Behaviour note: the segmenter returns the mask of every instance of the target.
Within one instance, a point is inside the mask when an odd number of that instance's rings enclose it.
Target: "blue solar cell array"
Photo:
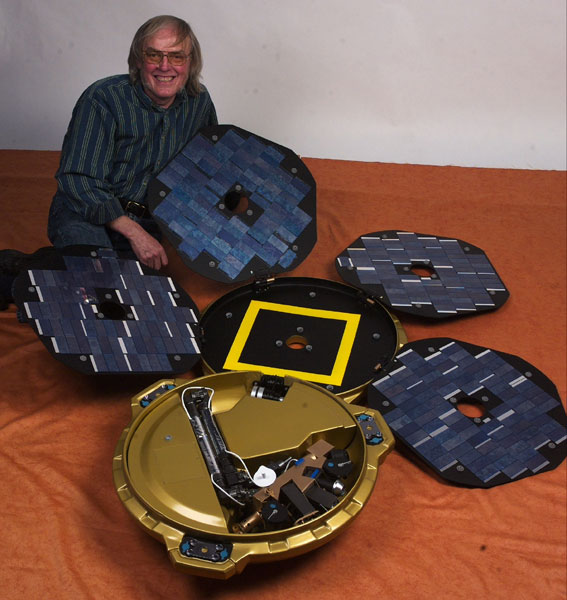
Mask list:
[[[27,272],[29,294],[22,306],[25,315],[49,350],[64,362],[66,358],[78,356],[86,371],[98,373],[158,372],[162,373],[179,372],[168,356],[178,361],[181,369],[186,370],[188,355],[198,360],[200,352],[194,333],[198,315],[183,299],[189,297],[178,289],[170,278],[157,275],[145,275],[137,261],[121,259],[111,250],[100,249],[95,257],[64,255],[65,270],[51,270],[33,269]]]
[[[193,262],[205,251],[216,261],[218,268],[232,280],[237,279],[254,257],[258,257],[269,268],[289,269],[297,257],[294,243],[313,218],[298,206],[312,189],[310,185],[280,166],[285,157],[283,153],[252,135],[246,139],[231,128],[215,143],[200,133],[194,137],[182,151],[156,178],[172,190],[153,210],[153,215],[182,240],[176,250]],[[248,193],[249,204],[255,216],[251,224],[238,214],[219,210],[219,204],[237,183]]]
[[[433,340],[424,340],[406,345],[389,372],[375,381],[368,392],[371,406],[383,410],[384,417],[393,432],[442,475],[453,469],[464,467],[486,487],[498,476],[501,484],[503,476],[509,481],[550,469],[550,462],[539,450],[551,443],[556,446],[565,442],[567,435],[565,424],[547,414],[561,406],[560,400],[547,392],[530,378],[531,372],[521,372],[495,351],[445,339],[441,347],[430,347],[430,354],[423,357],[423,346]],[[483,417],[474,419],[464,415],[456,406],[456,400],[469,397],[486,402],[490,399],[497,399]]]
[[[337,259],[338,267],[348,270],[360,286],[377,286],[385,296],[384,301],[393,308],[418,314],[429,311],[438,316],[448,316],[498,308],[508,296],[507,290],[486,256],[478,249],[467,245],[457,240],[407,232],[378,232],[360,237],[359,245],[349,247]],[[411,268],[420,267],[433,268],[434,275],[422,277],[411,272]],[[495,293],[502,293],[496,303]],[[348,274],[342,275],[348,280]]]

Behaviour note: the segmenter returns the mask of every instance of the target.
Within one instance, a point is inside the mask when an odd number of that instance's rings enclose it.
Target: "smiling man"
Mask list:
[[[176,29],[168,27],[159,31],[147,40],[143,54],[142,61],[136,60],[136,65],[139,69],[142,83],[145,92],[156,105],[167,108],[173,103],[177,95],[186,85],[189,74],[189,60],[191,56],[191,43],[188,38],[179,42]]]
[[[167,264],[167,256],[159,240],[160,234],[145,204],[147,184],[183,147],[202,126],[217,124],[216,112],[208,92],[200,82],[202,59],[199,43],[188,23],[176,17],[165,15],[152,18],[141,26],[134,36],[128,58],[129,74],[112,76],[96,82],[85,91],[77,102],[64,140],[59,168],[56,174],[58,188],[51,205],[48,224],[48,238],[58,248],[82,244],[132,251],[143,264],[158,269]],[[15,262],[25,263],[25,256],[13,255]]]

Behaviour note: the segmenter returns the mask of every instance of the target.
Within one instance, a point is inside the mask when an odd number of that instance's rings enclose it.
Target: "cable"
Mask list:
[[[253,477],[251,476],[249,471],[244,461],[238,454],[227,449],[226,448],[226,452],[231,455],[237,458],[240,462],[244,468],[245,471],[250,480],[256,485],[254,482]]]
[[[296,464],[298,459],[293,459],[295,458],[291,457],[285,462],[287,463],[285,467],[284,472],[286,472],[290,467],[292,462]]]
[[[212,398],[214,394],[214,389],[200,386],[200,387],[195,386],[191,386],[184,389],[181,395],[181,399],[183,407],[189,419],[192,420],[190,415],[185,405],[184,398],[185,393],[189,390],[197,390],[204,389],[211,393],[209,394],[208,407],[210,411]]]
[[[212,472],[210,476],[211,477],[211,481],[215,487],[228,497],[233,501],[241,506],[245,506],[245,504],[239,501],[230,494],[214,481]]]

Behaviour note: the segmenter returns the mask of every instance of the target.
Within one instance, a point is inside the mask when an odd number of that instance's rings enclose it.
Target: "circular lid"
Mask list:
[[[369,497],[376,478],[376,469],[393,446],[393,436],[379,415],[370,409],[350,405],[317,386],[291,378],[267,378],[256,372],[234,372],[208,376],[191,381],[161,381],[141,393],[132,400],[133,419],[118,443],[114,459],[114,478],[118,493],[128,511],[154,535],[163,537],[174,564],[193,573],[217,577],[227,577],[242,570],[249,560],[271,560],[301,553],[318,546],[333,537],[350,521]],[[268,486],[254,481],[260,472],[270,475]]]
[[[395,311],[438,319],[459,316],[497,309],[508,299],[509,293],[485,254],[481,249],[459,239],[401,231],[380,231],[360,236],[336,258],[336,268],[343,279],[350,284],[363,289]]]
[[[59,251],[55,249],[17,277],[14,286],[14,298],[23,319],[29,322],[39,338],[53,356],[68,366],[83,373],[94,374],[136,374],[147,373],[166,374],[185,373],[201,359],[198,338],[198,309],[187,293],[170,278],[142,265],[138,261],[124,258],[114,250],[89,247],[75,247]]]
[[[241,282],[266,273],[271,275],[293,269],[305,259],[316,242],[316,209],[315,182],[308,169],[298,156],[287,148],[231,125],[204,127],[160,173],[149,185],[147,199],[152,215],[186,264],[195,271],[211,279],[223,282]]]
[[[311,278],[282,277],[275,280],[243,286],[224,295],[205,310],[200,321],[203,333],[202,352],[205,365],[212,371],[257,369],[266,374],[282,375],[287,374],[313,382],[349,400],[356,398],[380,368],[391,361],[397,351],[407,339],[400,323],[383,306],[351,287],[337,282]]]

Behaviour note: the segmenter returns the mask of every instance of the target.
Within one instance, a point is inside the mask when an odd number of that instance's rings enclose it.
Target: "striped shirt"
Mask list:
[[[202,126],[217,124],[216,112],[210,96],[205,89],[196,97],[189,96],[184,88],[168,109],[157,107],[144,92],[140,84],[132,86],[127,75],[117,75],[95,82],[80,97],[75,107],[63,144],[60,166],[56,174],[58,188],[53,204],[62,203],[81,215],[87,221],[94,224],[104,224],[125,214],[119,199],[144,203],[148,182],[176,155]]]

